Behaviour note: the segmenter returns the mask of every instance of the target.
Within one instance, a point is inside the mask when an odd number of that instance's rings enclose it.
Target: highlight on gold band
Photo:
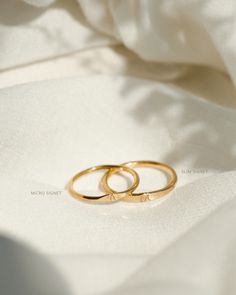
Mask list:
[[[94,203],[104,203],[113,202],[124,198],[131,194],[136,189],[139,184],[139,177],[137,173],[137,172],[130,168],[125,166],[115,165],[98,165],[100,166],[95,166],[82,171],[73,176],[67,185],[68,192],[76,199]],[[120,172],[127,172],[132,175],[133,179],[133,183],[131,187],[126,190],[118,192],[109,192],[103,195],[99,196],[90,196],[82,194],[78,192],[74,189],[75,182],[84,175],[92,173],[96,171],[103,170],[108,170],[113,169],[113,171],[117,173]]]
[[[82,171],[73,176],[69,182],[67,186],[68,191],[75,199],[93,203],[105,203],[114,202],[120,200],[127,202],[142,202],[151,201],[160,198],[164,196],[173,190],[177,182],[177,175],[174,169],[170,166],[164,163],[157,162],[153,161],[133,161],[124,163],[120,165],[101,165],[92,167]],[[152,191],[147,191],[139,193],[134,192],[138,186],[140,181],[139,176],[134,169],[139,167],[145,167],[157,169],[161,171],[166,174],[168,178],[168,182],[165,186]],[[74,187],[75,183],[84,175],[92,173],[101,170],[106,170],[106,171],[101,180],[101,186],[106,194],[99,196],[91,196],[85,195],[76,191]],[[121,172],[127,172],[132,175],[133,179],[132,185],[126,190],[122,191],[116,191],[111,188],[108,183],[109,178],[113,175]]]

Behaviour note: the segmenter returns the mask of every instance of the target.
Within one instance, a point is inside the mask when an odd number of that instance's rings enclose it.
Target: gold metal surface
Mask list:
[[[73,176],[69,182],[67,186],[68,192],[76,199],[94,203],[104,203],[113,202],[124,198],[129,196],[132,197],[132,192],[136,189],[139,184],[139,177],[136,171],[127,166],[113,165],[98,165],[100,166],[95,166],[82,171]],[[107,194],[99,196],[90,196],[84,195],[76,191],[75,192],[74,186],[75,182],[81,177],[87,174],[89,174],[100,170],[104,170],[113,171],[113,173],[116,173],[124,171],[127,172],[133,176],[133,181],[134,179],[132,186],[128,189],[120,192],[110,191]]]
[[[128,167],[133,169],[139,167],[148,167],[157,169],[162,171],[168,175],[169,176],[169,180],[166,186],[162,188],[153,191],[138,193],[134,193],[126,195],[122,200],[128,202],[142,202],[154,200],[161,197],[165,195],[174,189],[175,186],[177,181],[177,175],[174,169],[168,165],[167,164],[153,161],[134,161],[130,162],[126,162],[121,165],[123,167]],[[110,193],[116,193],[116,191],[111,188],[108,183],[109,178],[118,171],[112,168],[111,167],[104,175],[101,181],[101,184],[105,192]]]

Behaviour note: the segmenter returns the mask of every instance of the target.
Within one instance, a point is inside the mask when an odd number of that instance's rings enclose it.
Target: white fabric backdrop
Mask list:
[[[180,1],[169,0],[157,1],[153,0],[125,1],[107,1],[79,0],[80,7],[73,0],[65,1],[55,1],[55,5],[50,5],[53,1],[29,0],[34,6],[28,6],[22,2],[11,0],[1,2],[1,28],[0,32],[2,40],[1,57],[1,68],[7,68],[19,64],[63,54],[87,47],[109,43],[121,42],[134,51],[144,59],[154,61],[181,63],[202,64],[225,70],[235,82],[235,28],[236,4],[234,0],[212,0],[204,1],[200,0]],[[100,34],[96,34],[87,28],[88,22],[94,28],[110,37],[106,38]],[[80,6],[87,19],[85,21],[81,15]],[[25,51],[19,51],[20,47]]]
[[[236,111],[228,107],[235,107],[235,90],[228,78],[219,72],[202,68],[191,68],[192,64],[209,65],[230,75],[235,80],[234,68],[236,49],[234,43],[234,23],[235,5],[233,1],[136,1],[79,1],[80,6],[74,1],[38,1],[30,0],[22,2],[10,0],[0,2],[0,67],[2,72],[0,78],[0,124],[5,127],[0,129],[0,177],[1,187],[0,210],[0,229],[3,235],[13,237],[15,241],[2,237],[0,241],[0,286],[5,294],[212,294],[235,294],[235,239],[236,139],[235,135]],[[158,202],[139,204],[116,203],[109,206],[93,206],[78,202],[68,196],[64,188],[67,181],[76,171],[98,163],[108,162],[119,163],[130,159],[150,159],[167,162],[175,167],[179,176],[178,188],[168,197]],[[163,180],[144,173],[141,185],[145,188],[161,185]],[[143,60],[119,47],[90,50],[95,46],[111,45],[122,43],[140,56]],[[93,190],[95,180],[88,179],[83,188],[89,191]],[[168,84],[148,80],[164,79],[169,80],[180,78]],[[38,192],[58,192],[57,196],[44,196]],[[65,56],[80,50],[86,51],[76,55]],[[50,81],[33,83],[32,80],[46,80]],[[17,240],[23,241],[26,245],[21,246]],[[14,85],[28,82],[25,86]]]

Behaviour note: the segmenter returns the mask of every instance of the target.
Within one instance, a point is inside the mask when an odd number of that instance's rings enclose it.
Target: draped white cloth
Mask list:
[[[236,202],[236,99],[235,95],[236,29],[235,1],[210,0],[120,1],[72,1],[33,0],[17,1],[1,1],[0,6],[0,128],[0,230],[2,234],[0,241],[0,289],[5,294],[68,294],[205,294],[235,294]],[[137,159],[148,159],[170,163],[176,170],[180,181],[173,193],[159,201],[139,204],[117,203],[110,205],[95,206],[73,200],[64,188],[69,178],[77,171],[93,165],[105,163],[119,163]],[[141,189],[150,189],[162,185],[165,180],[155,174],[142,173]],[[97,179],[88,178],[83,185],[88,192],[94,192]]]

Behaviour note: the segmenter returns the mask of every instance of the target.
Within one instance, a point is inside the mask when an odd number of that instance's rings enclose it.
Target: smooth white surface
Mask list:
[[[6,295],[19,294],[168,294],[235,294],[235,238],[236,132],[235,89],[227,76],[212,69],[180,66],[175,63],[207,65],[223,70],[235,81],[234,2],[217,0],[199,1],[104,1],[79,1],[81,7],[74,1],[21,1],[2,1],[0,12],[0,66],[2,70],[0,77],[0,146],[0,230],[4,235],[14,237],[16,242],[1,238],[0,243],[0,285]],[[168,162],[176,168],[179,178],[177,189],[170,196],[159,201],[142,204],[119,203],[108,206],[93,206],[75,201],[64,190],[65,184],[74,173],[91,165],[107,162],[119,163],[132,159],[149,159]],[[152,176],[142,181],[142,188],[148,188],[163,181]],[[96,187],[93,178],[86,178],[83,188],[92,193]],[[140,56],[142,60],[121,46],[104,47],[118,42],[122,43]],[[169,81],[168,85],[155,81],[159,79]],[[24,241],[27,245],[22,247],[16,240]],[[39,80],[50,80],[45,82],[30,83]],[[90,50],[95,46],[103,47]]]
[[[44,254],[57,255],[56,264],[64,274],[71,287],[76,294],[103,292],[117,287],[146,262],[147,257],[158,253],[167,247],[173,245],[175,240],[190,230],[198,222],[211,214],[217,208],[235,196],[236,177],[234,172],[221,173],[235,168],[235,140],[234,133],[236,120],[235,111],[220,107],[172,87],[158,83],[125,77],[108,77],[99,76],[40,82],[1,90],[1,124],[6,127],[1,130],[1,183],[1,231],[26,242]],[[106,206],[93,206],[79,202],[71,198],[63,189],[70,177],[77,171],[97,163],[111,162],[115,164],[129,159],[143,158],[166,161],[176,168],[179,178],[178,187],[169,197],[157,202],[138,204],[117,203]],[[116,255],[127,255],[128,262],[133,256],[137,259],[122,271],[111,277],[108,284],[106,274],[104,278],[97,275],[97,269],[103,268],[99,256],[104,255],[110,270],[116,271]],[[153,176],[142,181],[142,188],[149,188],[153,181],[157,186],[161,183]],[[83,187],[93,193],[94,184],[88,177]],[[86,258],[81,258],[81,254],[86,255],[88,265],[94,265],[90,271],[83,272]],[[42,195],[36,192],[52,192],[59,192],[58,196]],[[80,277],[77,272],[83,273],[83,283],[75,279]],[[88,281],[92,279],[96,282],[91,285]]]
[[[47,254],[104,254],[149,255],[158,253],[201,220],[225,202],[235,196],[235,188],[236,182],[234,171],[201,179],[177,189],[167,198],[159,202],[150,202],[143,204],[135,204],[117,203],[109,205],[96,205],[84,204],[73,199],[64,191],[58,196],[47,196],[33,195],[31,192],[57,190],[47,185],[23,181],[13,181],[5,179],[1,182],[2,191],[6,197],[1,199],[1,230],[26,241]],[[221,185],[222,181],[227,188],[227,196],[221,197],[226,189]]]
[[[1,160],[0,175],[19,177],[58,186],[63,188],[67,180],[78,170],[101,163],[116,163],[139,159],[152,159],[161,160],[174,166],[180,175],[179,185],[194,179],[217,172],[235,169],[235,139],[234,135],[236,120],[235,111],[220,107],[181,90],[176,87],[149,81],[125,77],[109,77],[98,75],[92,77],[54,80],[2,89],[0,99],[2,104],[0,119],[1,125],[6,127],[0,130],[2,145],[0,156]],[[192,173],[188,173],[188,169],[197,169]]]

